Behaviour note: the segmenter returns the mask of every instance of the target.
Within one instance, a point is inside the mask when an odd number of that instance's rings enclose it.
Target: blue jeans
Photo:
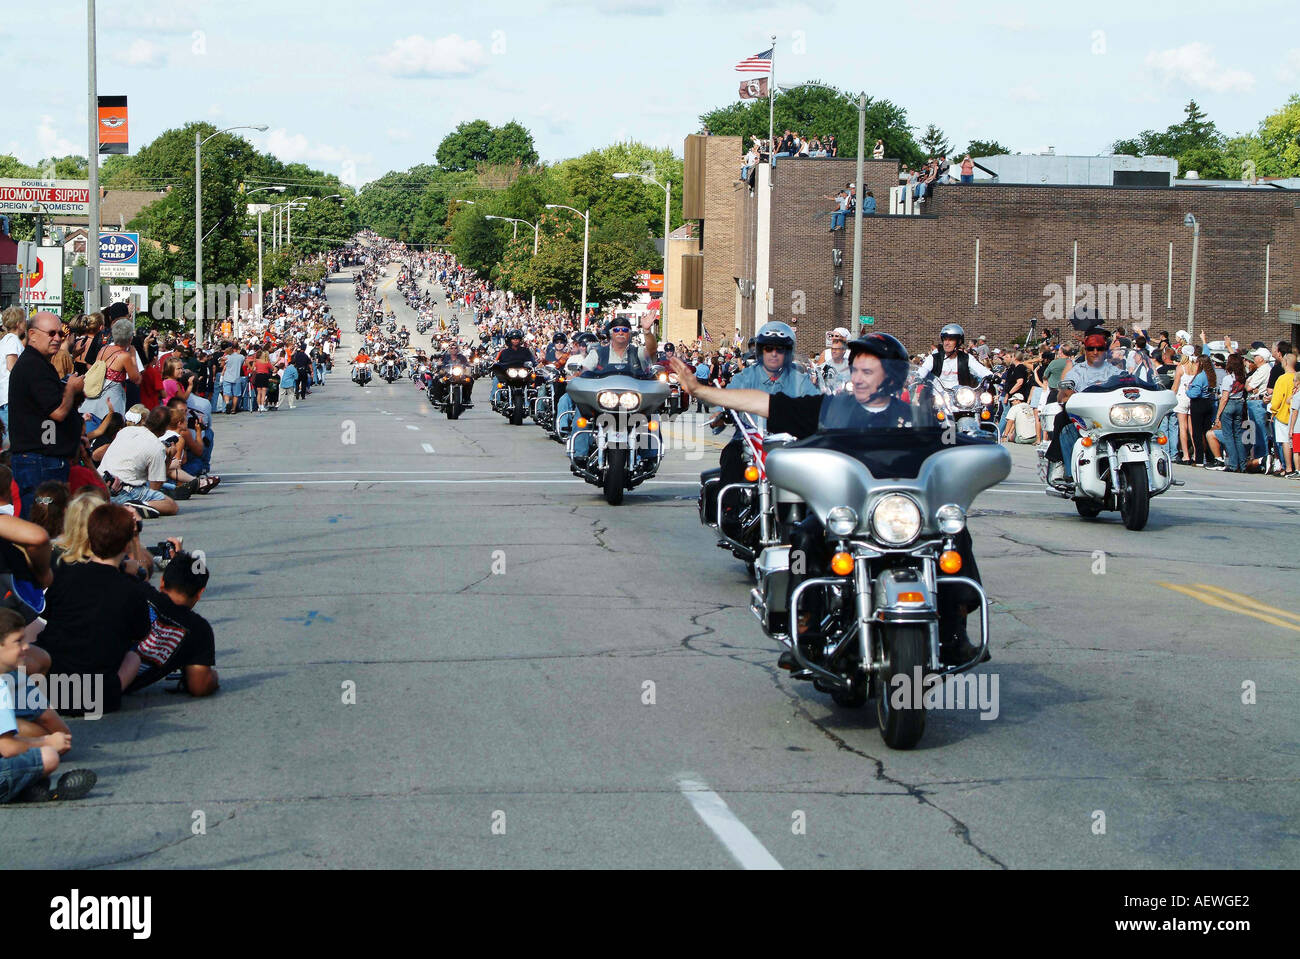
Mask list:
[[[9,435],[9,408],[8,404],[0,405],[0,420],[3,424],[4,434],[4,438],[7,442]]]
[[[11,757],[0,758],[0,804],[12,802],[27,786],[45,776],[40,748],[31,748],[24,752]]]
[[[961,183],[966,184],[973,183],[974,179],[973,174],[969,175],[961,175],[960,179]]]
[[[843,210],[832,211],[830,230],[832,231],[843,228],[846,221],[847,211]]]
[[[69,477],[70,459],[46,455],[39,453],[14,453],[11,458],[11,468],[14,481],[18,484],[21,503],[21,518],[28,518],[36,488],[44,482],[54,480],[66,483]]]
[[[1228,400],[1220,418],[1225,439],[1224,451],[1228,469],[1237,470],[1244,468],[1247,454],[1242,439],[1242,429],[1244,417],[1244,402],[1240,399]]]
[[[1246,400],[1246,413],[1254,428],[1255,434],[1254,452],[1256,457],[1262,459],[1267,455],[1272,446],[1272,431],[1268,429],[1265,406],[1261,400]]]
[[[1064,468],[1064,474],[1067,479],[1072,478],[1072,451],[1079,438],[1077,426],[1073,423],[1069,423],[1061,429],[1060,444]]]
[[[192,475],[198,475],[209,471],[214,443],[214,432],[209,428],[205,428],[202,433],[204,452],[200,455],[192,455],[182,466],[183,471]]]

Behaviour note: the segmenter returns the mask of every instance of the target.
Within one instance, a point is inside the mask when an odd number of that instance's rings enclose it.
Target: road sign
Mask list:
[[[37,241],[18,241],[17,263],[18,271],[24,274],[32,274],[37,272]]]
[[[47,215],[89,215],[89,180],[50,180],[22,178],[0,178],[0,213],[31,213],[36,203]]]
[[[874,317],[870,316],[861,316],[860,321],[862,325],[874,325],[875,321]]]
[[[194,290],[197,286],[196,281],[182,280],[178,278],[173,283],[175,289],[186,290]]]
[[[599,303],[593,302],[585,304],[587,308],[599,308]]]

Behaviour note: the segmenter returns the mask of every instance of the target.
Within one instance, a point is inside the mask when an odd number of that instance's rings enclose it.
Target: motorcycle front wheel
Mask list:
[[[625,448],[609,448],[606,454],[606,469],[603,485],[604,496],[610,505],[619,505],[623,501],[629,451]]]
[[[1120,513],[1126,528],[1133,531],[1141,531],[1145,526],[1149,516],[1149,488],[1146,464],[1138,461],[1122,464],[1123,487]]]
[[[883,628],[880,634],[885,657],[885,661],[877,703],[877,712],[881,735],[888,746],[895,749],[910,749],[921,739],[925,727],[924,689],[912,689],[907,697],[902,695],[914,681],[918,669],[923,676],[926,663],[927,631],[924,625],[908,624]],[[896,689],[893,680],[895,676],[905,677],[905,683]],[[893,700],[897,694],[902,701],[897,707]]]
[[[457,420],[463,409],[458,405],[453,403],[448,405],[446,412],[447,420]]]
[[[1080,516],[1086,518],[1096,518],[1102,512],[1102,506],[1093,500],[1075,500],[1076,509]]]

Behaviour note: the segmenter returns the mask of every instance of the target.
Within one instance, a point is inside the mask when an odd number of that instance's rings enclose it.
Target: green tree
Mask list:
[[[501,258],[505,248],[505,241],[492,223],[484,219],[484,214],[472,208],[454,215],[455,225],[452,232],[451,247],[459,262],[483,276],[489,276]]]
[[[973,158],[996,156],[1010,154],[1012,151],[995,140],[990,141],[972,140],[961,156],[969,155]]]
[[[835,135],[841,157],[854,157],[857,147],[857,95],[822,85],[807,85],[778,92],[773,105],[774,127],[777,134],[786,129],[795,130],[809,136]],[[883,140],[887,156],[896,157],[908,164],[920,162],[924,157],[911,132],[904,109],[888,100],[868,98],[865,113],[866,140],[871,145],[877,139]],[[702,115],[699,120],[715,135],[741,136],[747,144],[752,135],[766,140],[768,129],[768,105],[766,100],[752,100],[732,104]]]
[[[1266,117],[1259,127],[1259,138],[1264,154],[1259,175],[1272,176],[1300,176],[1300,94],[1293,94],[1279,110]]]
[[[512,121],[499,128],[482,119],[463,122],[440,142],[435,154],[438,165],[449,171],[473,170],[479,163],[533,165],[538,159],[532,137],[526,128]]]
[[[1112,145],[1112,153],[1139,156],[1164,156],[1179,159],[1178,175],[1183,176],[1188,169],[1195,169],[1203,176],[1217,177],[1226,166],[1221,156],[1227,140],[1192,99],[1185,107],[1183,121],[1172,125],[1162,132],[1147,130],[1135,137],[1115,141]]]
[[[920,146],[927,157],[934,157],[947,156],[953,147],[939,127],[932,123],[926,127],[920,138]]]

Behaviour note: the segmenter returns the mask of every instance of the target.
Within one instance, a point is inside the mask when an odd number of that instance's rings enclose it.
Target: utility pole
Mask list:
[[[99,142],[97,88],[96,29],[96,13],[95,0],[87,0],[88,45],[88,160],[89,198],[90,204],[87,243],[87,282],[84,297],[85,314],[99,310],[100,203],[98,171]]]
[[[858,108],[858,137],[855,185],[855,218],[852,284],[852,299],[851,328],[856,336],[860,329],[859,313],[861,302],[862,207],[863,195],[865,120],[866,97],[864,92],[859,95]]]

